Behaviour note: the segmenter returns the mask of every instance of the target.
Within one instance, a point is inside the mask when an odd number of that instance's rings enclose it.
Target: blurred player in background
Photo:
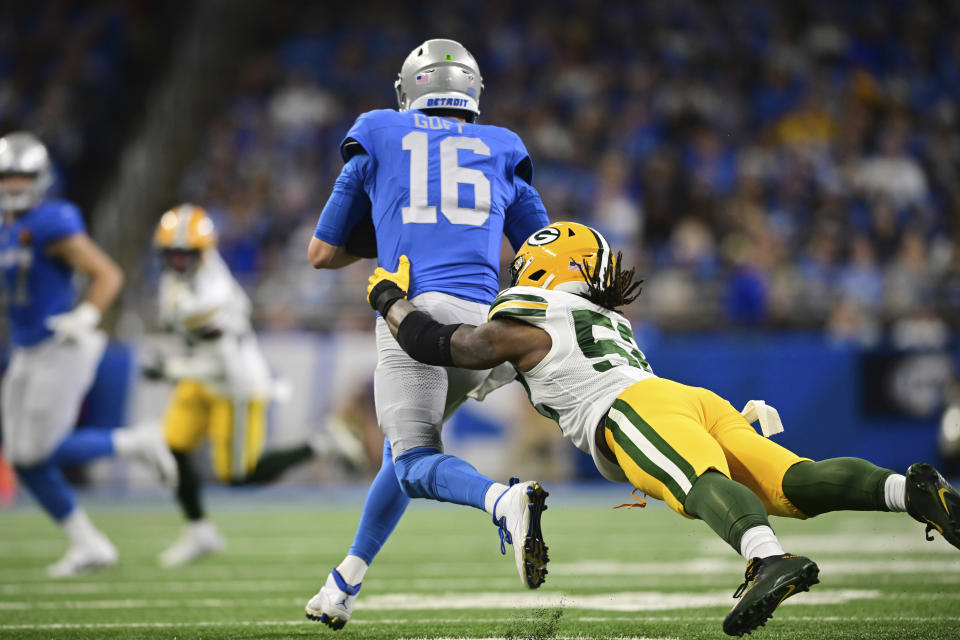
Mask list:
[[[98,329],[101,317],[119,293],[124,278],[120,269],[87,235],[79,209],[70,202],[43,198],[54,180],[46,147],[32,134],[17,131],[0,138],[0,207],[3,217],[0,229],[0,291],[9,316],[13,353],[2,384],[3,449],[23,483],[52,518],[65,530],[70,546],[65,556],[47,569],[52,576],[67,576],[116,563],[117,551],[104,534],[95,528],[75,499],[60,469],[115,455],[141,459],[153,465],[167,483],[175,483],[176,468],[158,433],[145,430],[88,428],[72,431],[106,345],[106,335]],[[86,296],[78,303],[73,278],[78,273],[90,278]]]
[[[477,123],[482,80],[475,59],[462,45],[451,40],[433,39],[415,48],[404,61],[395,86],[400,110],[371,110],[358,118],[340,146],[345,165],[324,208],[309,247],[309,257],[315,268],[338,268],[375,254],[381,266],[395,268],[404,253],[418,264],[410,275],[411,296],[449,321],[481,322],[497,292],[501,236],[505,233],[514,248],[549,221],[537,191],[531,186],[533,167],[525,147],[513,131]],[[323,588],[306,606],[307,616],[338,630],[349,620],[364,574],[413,496],[474,506],[491,514],[503,541],[513,544],[519,576],[527,587],[536,588],[543,582],[547,557],[539,523],[546,493],[537,482],[516,483],[509,488],[484,476],[464,460],[442,453],[441,430],[443,422],[487,377],[487,373],[426,366],[411,360],[393,339],[381,318],[376,329],[379,359],[375,374],[375,401],[379,425],[386,436],[382,465],[369,491],[354,542],[343,562],[330,573]]]
[[[938,530],[947,541],[960,549],[960,496],[929,463],[913,464],[904,476],[857,458],[835,458],[815,462],[801,457],[759,435],[731,404],[707,389],[691,387],[656,376],[636,344],[629,321],[617,311],[639,296],[639,283],[633,282],[634,269],[624,270],[604,238],[591,227],[561,221],[536,232],[519,251],[511,267],[512,283],[491,305],[487,323],[477,326],[445,323],[437,311],[402,300],[409,282],[408,263],[402,259],[397,274],[378,268],[370,280],[369,297],[377,309],[404,350],[422,363],[484,370],[508,362],[515,367],[536,410],[557,422],[565,436],[591,455],[601,473],[613,482],[630,482],[643,493],[662,500],[682,516],[702,519],[748,561],[745,580],[733,596],[742,598],[723,621],[724,632],[738,636],[762,626],[783,600],[818,583],[819,567],[810,559],[785,553],[768,522],[767,514],[804,519],[837,510],[906,511],[930,530]]]
[[[159,556],[163,566],[179,566],[224,548],[224,539],[214,524],[205,518],[201,497],[201,481],[190,455],[209,438],[215,475],[225,484],[260,484],[272,481],[289,468],[319,455],[339,453],[355,462],[364,458],[360,442],[319,434],[301,446],[263,453],[267,432],[267,409],[278,389],[250,324],[251,302],[217,251],[217,235],[212,220],[201,207],[184,203],[164,213],[156,229],[154,243],[162,257],[164,267],[159,290],[159,313],[162,326],[184,339],[184,352],[155,357],[144,370],[147,377],[177,382],[165,416],[165,436],[179,472],[177,499],[188,522],[180,538]]]

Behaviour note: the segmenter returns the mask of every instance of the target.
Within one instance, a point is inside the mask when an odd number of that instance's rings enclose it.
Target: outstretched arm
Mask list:
[[[405,299],[409,281],[409,263],[403,255],[397,273],[391,273],[379,267],[370,279],[368,300],[384,317],[391,332],[405,351],[413,358],[427,364],[475,369],[488,369],[505,362],[514,363],[522,372],[531,369],[545,357],[553,344],[549,334],[541,329],[518,321],[494,320],[478,327],[465,324],[441,324]]]

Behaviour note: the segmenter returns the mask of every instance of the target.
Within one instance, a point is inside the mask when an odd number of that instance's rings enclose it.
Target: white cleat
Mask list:
[[[506,554],[505,543],[510,543],[514,547],[516,566],[524,586],[534,590],[544,583],[547,572],[546,566],[549,560],[548,548],[544,542],[540,522],[542,512],[547,509],[545,499],[549,495],[538,482],[532,481],[521,483],[515,478],[511,478],[511,487],[498,498],[494,506],[493,522],[500,528],[501,553]]]
[[[191,563],[204,556],[217,553],[226,548],[226,542],[214,524],[207,521],[201,521],[188,524],[176,542],[160,554],[159,561],[161,566],[169,568],[181,566]]]
[[[99,533],[96,537],[92,537],[81,545],[72,545],[59,561],[47,567],[47,574],[53,578],[71,577],[106,567],[116,565],[118,558],[117,550],[105,536]]]
[[[114,432],[114,441],[118,454],[126,458],[134,458],[143,462],[155,471],[164,486],[172,489],[178,485],[178,472],[176,462],[161,433],[152,427],[129,427]]]
[[[337,570],[333,568],[324,585],[318,593],[312,597],[305,607],[306,617],[311,620],[321,622],[334,630],[338,630],[344,627],[350,619],[362,583],[355,585],[348,585]]]

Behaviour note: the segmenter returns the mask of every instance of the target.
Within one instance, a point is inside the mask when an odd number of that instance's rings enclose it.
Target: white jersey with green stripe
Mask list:
[[[531,402],[538,412],[557,422],[563,434],[582,450],[591,454],[598,469],[608,479],[617,482],[627,482],[621,468],[598,451],[595,434],[597,426],[618,395],[638,381],[656,376],[635,342],[629,321],[619,313],[599,306],[581,296],[562,291],[520,286],[503,290],[491,305],[487,320],[509,318],[525,322],[544,330],[552,337],[552,347],[542,361],[529,371],[520,373],[520,379],[526,388]]]

